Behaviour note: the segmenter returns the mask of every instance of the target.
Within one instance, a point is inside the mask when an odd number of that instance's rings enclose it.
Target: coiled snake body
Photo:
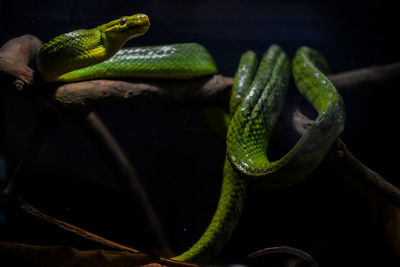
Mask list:
[[[318,117],[291,150],[279,160],[270,163],[266,153],[270,136],[282,107],[291,72],[290,61],[278,45],[272,45],[265,53],[258,64],[255,52],[247,51],[241,58],[234,80],[231,97],[227,138],[227,150],[223,176],[223,183],[217,209],[206,231],[194,245],[174,259],[202,263],[207,263],[225,246],[240,216],[247,183],[254,183],[263,187],[287,186],[298,182],[305,178],[321,161],[332,143],[344,128],[344,106],[341,97],[324,73],[328,68],[324,58],[311,48],[305,47],[298,49],[292,64],[292,70],[295,82],[299,90],[318,112]],[[191,78],[216,73],[216,67],[213,60],[204,47],[195,43],[120,49],[128,39],[145,34],[150,24],[146,15],[138,14],[131,16],[123,17],[90,30],[79,30],[59,36],[43,45],[37,56],[38,69],[47,82],[68,82],[107,77],[184,78]]]

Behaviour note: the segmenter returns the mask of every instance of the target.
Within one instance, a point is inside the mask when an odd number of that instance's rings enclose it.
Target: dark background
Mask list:
[[[292,57],[299,46],[306,45],[313,47],[326,56],[333,73],[380,64],[394,63],[400,60],[399,16],[393,1],[202,1],[147,1],[97,0],[19,1],[1,1],[0,39],[2,43],[14,37],[29,33],[37,36],[44,42],[57,35],[79,28],[91,28],[122,16],[141,12],[149,15],[152,25],[147,35],[128,42],[128,46],[182,42],[197,42],[203,44],[215,58],[221,74],[230,76],[234,74],[240,54],[250,48],[260,54],[272,43],[278,44]],[[192,244],[204,230],[214,211],[219,194],[225,144],[204,125],[199,108],[181,107],[179,108],[138,110],[134,112],[117,109],[98,112],[133,163],[161,219],[168,238],[174,250],[180,252]],[[322,166],[311,177],[295,187],[262,191],[250,187],[241,221],[232,241],[216,261],[220,263],[248,263],[246,257],[249,252],[268,246],[289,245],[311,252],[322,266],[394,266],[395,262],[367,217],[367,210],[357,196],[343,189],[342,183],[331,169]],[[135,210],[135,203],[126,203],[126,197],[113,174],[87,137],[71,120],[65,119],[48,136],[30,178],[20,190],[25,199],[47,213],[129,246],[145,250],[157,248],[143,220]],[[396,98],[392,96],[380,96],[378,91],[375,96],[345,96],[347,121],[343,139],[358,158],[394,183],[397,159],[389,152],[399,148],[396,142]],[[26,148],[37,118],[35,110],[30,106],[12,97],[5,96],[3,100],[7,170],[8,175],[13,171]],[[30,217],[8,218],[0,231],[1,239],[38,244],[63,244],[83,249],[96,248],[95,244],[83,240]],[[265,264],[282,264],[283,257],[271,256],[265,260]]]

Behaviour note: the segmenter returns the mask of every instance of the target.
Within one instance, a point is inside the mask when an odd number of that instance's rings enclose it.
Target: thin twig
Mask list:
[[[296,248],[285,246],[277,246],[279,247],[274,247],[266,248],[259,250],[248,255],[249,258],[252,259],[263,255],[274,254],[278,254],[276,253],[283,254],[289,254],[294,255],[298,257],[311,264],[312,267],[316,267],[320,266],[318,264],[310,254],[306,253],[306,252]]]
[[[400,208],[400,189],[389,182],[378,173],[370,169],[358,160],[348,149],[344,142],[339,138],[338,138],[332,148],[335,153],[325,159],[332,162],[334,166],[342,166],[348,172],[353,174],[351,177],[358,179],[369,186],[381,196],[389,201],[398,208]],[[312,121],[307,117],[296,107],[293,113],[293,129],[297,131],[300,135],[304,134]]]
[[[74,234],[78,235],[84,238],[107,246],[111,248],[123,251],[140,255],[143,258],[140,260],[146,260],[146,262],[141,264],[148,264],[154,262],[163,265],[171,267],[200,267],[199,265],[191,263],[178,261],[176,260],[157,256],[152,254],[144,253],[140,251],[107,239],[98,235],[92,233],[74,225],[64,221],[55,218],[45,214],[37,209],[26,202],[18,195],[14,199],[14,204],[20,208],[25,212],[47,222],[55,225]]]
[[[117,142],[99,117],[94,113],[92,113],[85,118],[77,121],[78,123],[102,153],[120,181],[122,188],[126,190],[128,197],[130,197],[132,201],[136,201],[142,209],[144,216],[148,221],[150,230],[157,240],[162,251],[167,255],[164,256],[172,257],[173,253],[169,246],[161,225],[160,220],[153,208],[146,192],[141,184],[140,180],[137,176],[136,171]]]
[[[45,221],[53,224],[68,231],[93,241],[110,247],[116,249],[133,253],[140,252],[137,250],[129,247],[115,242],[89,232],[72,224],[66,222],[52,217],[45,214],[24,201],[21,197],[18,196],[19,207],[20,206],[22,210],[28,213]]]
[[[46,136],[48,131],[52,126],[54,118],[49,116],[49,114],[44,114],[42,112],[35,127],[34,132],[24,157],[19,164],[10,179],[6,187],[2,193],[2,200],[7,202],[7,198],[12,198],[16,193],[16,188],[26,174],[27,171],[33,163],[37,157],[39,153],[41,146]]]
[[[165,267],[201,267],[200,265],[163,258],[159,258],[149,254],[141,252],[111,251],[101,249],[93,250],[79,250],[74,248],[63,246],[39,246],[10,242],[0,241],[0,255],[3,265],[8,266],[35,266],[50,267],[57,266],[74,267],[78,266],[83,267],[99,266],[104,267],[112,267],[116,266],[120,267],[143,266],[156,266],[160,267],[160,263]]]
[[[400,189],[392,184],[376,172],[372,170],[365,165],[361,162],[350,152],[345,144],[342,140],[338,138],[333,148],[336,150],[337,160],[336,162],[342,165],[349,172],[353,174],[351,177],[358,178],[362,182],[370,187],[380,195],[391,203],[398,208],[400,208]]]
[[[153,262],[151,258],[146,254],[140,253],[132,253],[124,251],[110,251],[101,249],[91,250],[79,250],[75,248],[64,246],[42,246],[10,242],[0,241],[0,255],[2,263],[2,266],[31,266],[52,267],[56,266],[71,267],[90,267],[94,266],[111,267],[116,266],[120,267],[139,266]]]

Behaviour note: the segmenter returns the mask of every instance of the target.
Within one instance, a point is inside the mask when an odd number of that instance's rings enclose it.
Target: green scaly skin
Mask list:
[[[345,115],[343,102],[341,97],[332,84],[319,69],[327,70],[328,67],[324,58],[314,50],[303,46],[297,52],[293,62],[293,73],[296,84],[300,92],[314,107],[318,111],[318,116],[308,130],[288,153],[280,159],[273,162],[269,161],[266,153],[270,136],[283,103],[284,90],[279,90],[275,85],[265,89],[260,98],[255,90],[251,89],[245,100],[236,112],[228,130],[227,141],[227,151],[229,159],[236,170],[246,176],[246,180],[263,187],[276,187],[292,185],[300,181],[310,174],[321,161],[331,145],[344,128]],[[278,77],[288,73],[273,72],[271,79],[278,85],[284,81]]]
[[[82,29],[61,35],[44,44],[39,51],[37,58],[38,69],[47,82],[75,82],[85,80],[101,78],[125,78],[129,77],[171,79],[188,79],[217,73],[217,69],[213,59],[204,47],[195,43],[173,44],[156,46],[125,48],[121,49],[128,40],[142,35],[148,30],[150,23],[147,16],[143,14],[123,17],[92,29]],[[123,18],[124,24],[120,25]]]
[[[173,259],[184,261],[207,263],[220,252],[228,241],[240,217],[246,190],[246,183],[251,182],[267,187],[276,186],[285,186],[299,182],[311,172],[323,158],[333,141],[343,131],[344,121],[344,109],[342,99],[333,86],[321,71],[328,69],[325,60],[315,51],[304,46],[297,51],[293,64],[293,75],[300,91],[316,109],[319,115],[308,131],[282,159],[274,162],[269,161],[266,153],[270,136],[282,107],[290,74],[290,63],[285,53],[277,46],[273,44],[263,56],[259,65],[255,53],[248,50],[242,57],[234,79],[232,91],[227,139],[227,153],[224,165],[223,183],[217,209],[206,231],[191,248]],[[127,40],[145,34],[150,24],[146,15],[139,14],[119,19],[89,30],[79,30],[59,36],[43,45],[37,57],[37,64],[40,72],[47,81],[71,82],[90,79],[121,77],[160,78],[192,78],[216,73],[216,68],[213,60],[204,47],[195,43],[120,49]]]
[[[227,156],[224,165],[223,184],[217,209],[207,229],[198,241],[187,251],[174,259],[185,261],[191,261],[201,263],[207,263],[220,252],[228,241],[240,217],[246,190],[246,181],[242,178],[240,173],[235,171]],[[236,115],[242,103],[246,103],[246,95],[250,94],[252,88],[258,94],[262,93],[265,87],[271,86],[275,83],[277,90],[286,90],[290,69],[289,61],[285,53],[277,46],[273,46],[264,54],[257,72],[257,59],[255,53],[251,51],[246,52],[241,58],[237,72],[234,78],[234,82],[230,102],[230,111],[231,117]],[[282,75],[273,75],[278,73]],[[276,80],[279,80],[277,85]]]
[[[213,59],[204,47],[196,43],[182,43],[180,44],[174,44],[120,49],[113,57],[101,63],[67,73],[61,76],[57,81],[64,82],[68,82],[104,78],[135,78],[170,79],[188,79],[213,74],[217,72]]]
[[[321,161],[332,143],[343,130],[345,114],[342,99],[336,90],[320,69],[328,70],[325,59],[314,50],[303,46],[297,51],[293,64],[293,73],[298,89],[316,109],[319,115],[307,132],[285,156],[276,162],[269,163],[266,154],[269,138],[281,110],[288,83],[290,72],[290,65],[286,55],[278,46],[272,45],[264,55],[261,61],[256,75],[257,63],[256,55],[252,51],[246,52],[242,57],[234,81],[230,103],[230,112],[232,119],[229,126],[227,140],[227,156],[224,167],[224,180],[221,195],[216,213],[206,231],[196,244],[182,255],[175,258],[179,260],[206,263],[219,253],[228,240],[238,221],[243,203],[247,182],[252,182],[265,187],[275,187],[291,185],[304,179]],[[227,209],[231,210],[230,214]]]

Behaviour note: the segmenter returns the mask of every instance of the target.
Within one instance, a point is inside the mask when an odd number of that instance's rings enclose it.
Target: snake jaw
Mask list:
[[[138,37],[146,33],[150,26],[150,22],[148,16],[144,14],[136,14],[132,16],[125,16],[118,19],[97,27],[100,31],[102,35],[102,39],[104,47],[108,52],[108,57],[104,59],[104,60],[109,58],[117,52],[129,39]]]
[[[150,22],[148,16],[144,14],[134,14],[136,15],[120,17],[122,18],[115,20],[105,24],[98,27],[108,36],[115,38],[123,38],[127,40],[133,38],[138,37],[146,33],[150,26]]]

